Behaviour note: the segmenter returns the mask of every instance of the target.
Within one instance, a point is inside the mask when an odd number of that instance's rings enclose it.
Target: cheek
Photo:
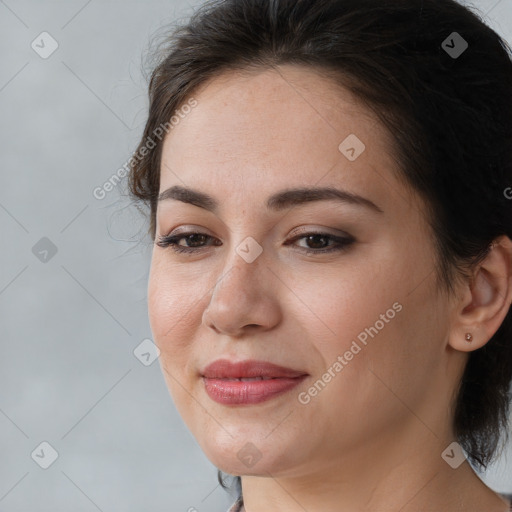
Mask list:
[[[148,284],[148,316],[155,343],[161,351],[161,356],[164,361],[175,368],[182,364],[191,350],[194,338],[194,332],[201,323],[201,316],[202,312],[200,306],[201,297],[206,296],[207,286],[197,275],[194,279],[183,278],[161,258],[153,257]]]
[[[149,320],[154,342],[160,350],[159,362],[168,390],[179,413],[191,430],[195,422],[191,416],[194,406],[193,392],[196,385],[196,374],[197,368],[193,367],[195,331],[201,320],[198,305],[198,299],[206,293],[199,280],[188,280],[176,278],[177,272],[168,265],[163,258],[157,258],[153,257],[148,284],[148,310]]]
[[[290,280],[288,286],[296,296],[295,315],[303,325],[303,329],[309,334],[308,338],[316,345],[323,357],[325,364],[330,364],[339,355],[349,349],[353,340],[364,341],[371,338],[367,331],[377,322],[377,330],[383,335],[398,314],[399,305],[392,305],[401,299],[400,280],[394,278],[396,261],[396,257],[375,259],[362,257],[358,253],[357,258],[347,259],[345,264],[331,270],[323,269],[321,273],[313,275],[306,279],[298,275]],[[387,322],[381,319],[382,314]]]
[[[441,319],[433,319],[429,311],[435,307],[437,299],[432,287],[433,274],[427,280],[418,267],[418,259],[414,265],[409,259],[399,258],[399,254],[382,248],[379,258],[361,261],[331,275],[326,274],[321,279],[312,277],[308,282],[296,281],[291,287],[306,306],[301,305],[301,320],[303,331],[308,333],[320,356],[322,364],[315,367],[319,379],[330,367],[335,376],[345,376],[330,379],[337,384],[329,386],[333,392],[339,386],[351,396],[358,396],[362,403],[374,401],[372,395],[382,386],[377,377],[384,379],[392,389],[396,387],[404,389],[414,381],[421,383],[423,377],[435,363],[438,349],[431,342],[436,336],[436,329]],[[411,292],[412,283],[418,283],[423,279],[423,283]],[[338,356],[343,356],[342,368],[337,364]]]

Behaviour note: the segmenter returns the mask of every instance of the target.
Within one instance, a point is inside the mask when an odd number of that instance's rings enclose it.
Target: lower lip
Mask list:
[[[263,380],[247,381],[240,381],[221,379],[207,378],[203,377],[206,390],[211,399],[219,403],[228,405],[256,404],[270,399],[288,391],[295,387],[305,379],[308,375],[304,375],[296,378],[279,378]]]

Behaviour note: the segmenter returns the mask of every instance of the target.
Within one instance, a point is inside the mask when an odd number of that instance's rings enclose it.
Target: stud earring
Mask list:
[[[472,334],[470,333],[466,333],[465,336],[465,338],[467,342],[471,342],[473,338]]]

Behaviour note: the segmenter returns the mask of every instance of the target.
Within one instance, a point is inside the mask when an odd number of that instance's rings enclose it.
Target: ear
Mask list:
[[[475,269],[469,281],[464,284],[462,292],[455,304],[449,339],[449,345],[457,350],[469,352],[482,347],[489,341],[499,328],[506,316],[512,303],[512,240],[506,236],[502,236],[494,241],[486,257]],[[466,340],[466,333],[470,333],[472,337],[471,343]]]

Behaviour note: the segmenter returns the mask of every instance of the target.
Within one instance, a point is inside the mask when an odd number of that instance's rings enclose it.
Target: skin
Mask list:
[[[449,412],[469,351],[482,347],[499,328],[512,301],[512,241],[501,238],[470,282],[461,282],[454,297],[436,288],[434,247],[421,198],[395,178],[396,166],[389,134],[354,96],[314,69],[286,64],[277,68],[247,72],[226,72],[203,85],[193,95],[199,104],[167,135],[163,146],[160,191],[178,184],[210,194],[221,203],[217,213],[173,199],[158,204],[156,236],[166,236],[180,227],[212,236],[195,244],[204,247],[192,255],[175,253],[171,247],[153,249],[148,291],[150,323],[167,386],[180,415],[212,463],[229,474],[241,476],[246,511],[251,512],[429,511],[506,512],[508,505],[480,480],[466,461],[453,470],[440,455],[454,440]],[[257,405],[228,406],[215,403],[206,393],[199,371],[221,356],[233,361],[260,359],[307,372],[310,376],[294,390]],[[384,213],[333,200],[314,201],[273,212],[264,207],[268,196],[283,189],[302,186],[330,186],[356,193],[374,202]],[[300,392],[306,392],[349,347],[364,329],[374,325],[397,301],[402,307],[329,383],[305,405],[297,400]],[[306,255],[304,250],[335,246],[335,241],[299,239],[290,244],[300,226],[332,236],[350,234],[356,241],[341,252]],[[349,134],[356,134],[367,148],[355,161],[349,161],[337,148]],[[250,235],[262,247],[262,253],[249,264],[235,250]],[[237,454],[250,441],[262,457],[250,468]],[[193,247],[191,239],[183,238],[179,245]],[[471,345],[463,339],[466,332],[474,334]]]

